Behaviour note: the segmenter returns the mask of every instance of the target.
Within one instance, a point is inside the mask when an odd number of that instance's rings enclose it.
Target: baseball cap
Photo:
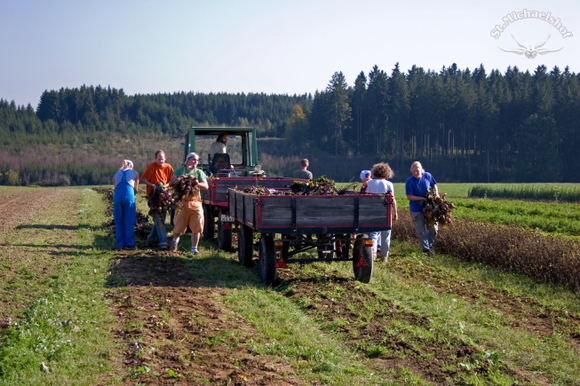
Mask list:
[[[191,152],[187,155],[186,160],[194,156],[197,156],[197,153],[193,152]]]
[[[371,171],[369,170],[362,170],[360,174],[360,179],[367,179],[371,178]]]

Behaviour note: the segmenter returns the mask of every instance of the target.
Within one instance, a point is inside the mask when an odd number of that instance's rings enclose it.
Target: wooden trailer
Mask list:
[[[331,262],[340,261],[352,261],[355,279],[364,282],[370,282],[373,267],[372,242],[366,234],[370,232],[387,230],[391,229],[392,219],[391,215],[392,195],[360,194],[352,192],[342,195],[310,195],[260,196],[229,188],[228,195],[228,213],[238,226],[238,257],[241,264],[251,267],[253,256],[254,233],[260,233],[258,253],[260,279],[268,285],[275,281],[277,268],[285,268],[289,263],[323,261]],[[316,257],[305,257],[303,252],[316,248]]]
[[[302,181],[302,180],[284,177],[231,176],[221,176],[217,174],[208,178],[208,183],[209,189],[201,191],[204,213],[204,223],[203,236],[205,240],[214,240],[217,224],[217,244],[219,249],[229,251],[232,246],[232,224],[236,220],[228,215],[228,190],[236,187],[243,188],[249,185],[257,185],[272,189],[286,189],[296,180]]]

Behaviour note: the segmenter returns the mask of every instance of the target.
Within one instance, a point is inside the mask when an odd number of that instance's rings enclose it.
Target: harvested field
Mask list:
[[[91,246],[107,271],[96,288],[102,296],[94,301],[105,306],[106,317],[101,328],[107,349],[98,351],[103,365],[99,376],[68,384],[234,385],[405,384],[509,384],[530,385],[573,384],[580,382],[573,372],[579,365],[573,362],[580,352],[580,312],[572,307],[574,295],[558,288],[552,291],[563,303],[551,303],[537,293],[549,291],[544,284],[534,284],[538,289],[524,293],[529,284],[506,287],[497,283],[513,280],[484,268],[475,276],[470,273],[480,268],[438,256],[426,260],[414,244],[394,243],[388,263],[377,263],[371,284],[365,285],[354,281],[349,263],[294,265],[280,272],[275,287],[264,287],[257,278],[256,270],[239,266],[235,254],[226,254],[203,242],[200,255],[176,254],[143,247],[134,251],[114,251],[113,225],[104,218],[104,231]],[[4,198],[0,232],[0,255],[3,268],[0,272],[0,318],[18,320],[45,289],[42,284],[59,270],[67,270],[86,249],[78,239],[78,190],[48,189],[39,202],[36,191],[24,191]],[[68,213],[59,224],[50,220],[48,209]],[[33,234],[42,234],[32,244],[21,241]],[[45,363],[50,368],[59,368],[57,359]],[[58,371],[48,372],[58,385]],[[100,232],[97,226],[85,226],[91,232]],[[26,285],[18,278],[29,274]],[[8,208],[22,208],[17,215]],[[559,346],[557,354],[547,348]],[[5,380],[0,372],[0,384]]]

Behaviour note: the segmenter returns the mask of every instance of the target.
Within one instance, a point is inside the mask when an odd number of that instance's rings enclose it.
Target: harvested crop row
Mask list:
[[[517,226],[504,226],[481,222],[462,220],[457,220],[440,230],[434,247],[437,252],[455,255],[467,261],[482,263],[521,273],[538,280],[566,285],[575,291],[580,291],[580,243],[575,241],[552,236],[539,232],[529,231]],[[394,239],[407,241],[417,237],[409,213],[402,213],[399,221],[393,227],[392,235]]]

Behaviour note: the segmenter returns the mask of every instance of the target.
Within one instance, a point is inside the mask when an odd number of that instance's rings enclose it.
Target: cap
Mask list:
[[[371,178],[371,171],[369,170],[362,170],[360,174],[360,179],[367,179]]]
[[[124,160],[124,163],[128,165],[133,166],[133,162],[132,161],[127,159],[128,160]]]
[[[197,156],[197,153],[193,152],[191,152],[187,155],[186,160],[187,160],[193,156]]]

